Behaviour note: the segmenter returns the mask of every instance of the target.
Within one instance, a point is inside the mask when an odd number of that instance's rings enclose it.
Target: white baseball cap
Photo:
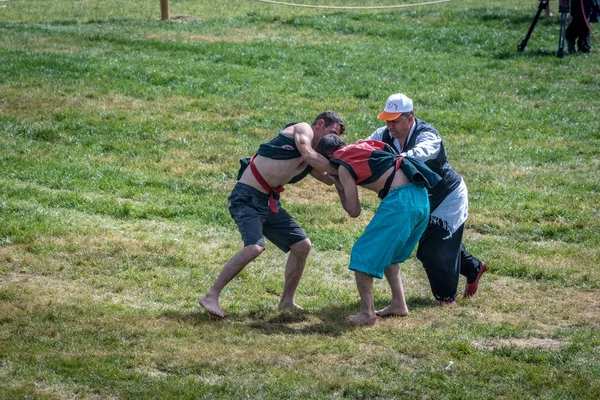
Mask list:
[[[395,120],[396,119],[405,112],[409,112],[413,111],[413,104],[412,100],[402,93],[392,94],[394,95],[389,96],[386,102],[384,110],[378,115],[378,119],[389,121]]]

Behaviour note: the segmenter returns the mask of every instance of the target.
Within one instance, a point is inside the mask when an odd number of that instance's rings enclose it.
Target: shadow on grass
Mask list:
[[[330,304],[319,309],[294,311],[286,310],[281,311],[274,309],[259,308],[242,314],[231,313],[229,317],[222,319],[213,316],[203,310],[182,313],[170,311],[161,315],[165,318],[184,322],[196,326],[203,325],[209,323],[215,324],[228,323],[241,323],[246,324],[251,328],[267,334],[306,335],[317,334],[331,336],[340,336],[347,332],[361,327],[350,322],[351,318],[358,313],[360,305],[358,301],[345,304]],[[407,298],[407,304],[412,313],[420,309],[432,307],[433,303],[431,299],[422,297]],[[376,309],[381,309],[389,305],[389,299],[380,299],[375,302]]]
[[[339,336],[356,327],[349,322],[348,318],[356,308],[356,304],[332,305],[322,309],[316,310],[291,311],[285,310],[274,315],[271,313],[264,315],[260,315],[263,313],[250,313],[249,316],[252,320],[249,325],[252,329],[258,330],[264,334],[310,335],[311,334],[316,334],[332,336]]]
[[[199,311],[184,312],[168,311],[161,314],[161,317],[171,320],[178,321],[186,323],[190,325],[197,326],[212,322],[216,323],[223,321],[229,321],[230,319],[229,317],[224,319],[213,316],[207,312],[203,310],[197,310]]]
[[[304,334],[319,333],[337,336],[352,328],[352,324],[345,320],[344,316],[350,315],[352,311],[357,309],[357,305],[333,306],[316,312],[304,310],[296,311],[269,309],[258,309],[245,314],[230,313],[228,318],[218,318],[203,310],[188,312],[179,312],[169,311],[162,314],[164,318],[183,322],[195,326],[203,325],[209,323],[213,324],[230,323],[248,323],[251,328],[260,330],[268,334]]]
[[[361,305],[357,302],[345,304],[331,304],[320,309],[307,311],[294,312],[286,311],[280,312],[276,315],[269,313],[265,316],[261,311],[251,312],[248,316],[255,320],[250,325],[253,329],[257,329],[266,334],[287,334],[294,335],[317,334],[333,336],[339,336],[348,331],[362,327],[355,325],[349,321],[358,312]],[[407,304],[411,312],[432,306],[432,300],[425,298],[420,297],[407,299]],[[375,309],[381,309],[385,307],[389,304],[389,299],[383,299],[375,301]]]
[[[548,49],[541,49],[533,50],[529,51],[526,49],[522,51],[518,51],[515,46],[515,52],[508,52],[508,51],[496,53],[492,58],[499,60],[503,60],[521,58],[530,58],[553,57],[557,56],[558,47],[552,50]],[[565,46],[565,57],[567,57],[566,50]]]

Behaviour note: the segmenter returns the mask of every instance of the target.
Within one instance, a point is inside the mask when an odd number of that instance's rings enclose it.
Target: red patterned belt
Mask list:
[[[275,199],[273,196],[273,193],[280,193],[284,191],[284,187],[280,186],[273,188],[269,186],[269,185],[262,176],[259,172],[254,163],[255,154],[250,160],[250,165],[251,171],[256,179],[263,188],[270,195],[268,203],[271,211],[278,214],[278,210]]]

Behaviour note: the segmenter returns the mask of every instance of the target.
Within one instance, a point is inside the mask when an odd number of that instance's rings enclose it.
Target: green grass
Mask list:
[[[255,1],[170,1],[172,21],[160,21],[159,1],[0,1],[0,318],[0,399],[331,398],[374,399],[597,399],[600,392],[600,272],[600,204],[599,187],[600,45],[594,42],[591,54],[556,58],[559,18],[540,19],[524,52],[515,51],[535,15],[537,3],[530,0],[464,1],[394,10],[348,11],[275,6]],[[356,221],[345,215],[333,190],[310,179],[286,188],[282,201],[308,233],[314,245],[296,299],[306,310],[299,315],[276,311],[282,288],[284,256],[269,242],[265,253],[226,287],[220,303],[232,316],[223,322],[212,319],[197,304],[230,256],[241,248],[239,234],[225,207],[239,163],[288,121],[311,121],[321,111],[334,108],[347,120],[347,142],[366,137],[382,124],[375,118],[388,94],[401,91],[413,98],[418,116],[434,124],[443,136],[452,163],[468,183],[471,207],[464,243],[489,265],[478,296],[452,309],[435,309],[424,271],[415,258],[401,266],[411,314],[407,318],[383,320],[371,328],[355,328],[346,321],[359,307],[353,275],[346,268],[351,247],[377,208],[378,198],[361,191],[364,213]],[[342,5],[392,5],[394,0],[355,2],[301,0],[301,4]],[[385,281],[375,283],[377,307],[385,306],[391,297]],[[597,37],[600,25],[591,24]]]

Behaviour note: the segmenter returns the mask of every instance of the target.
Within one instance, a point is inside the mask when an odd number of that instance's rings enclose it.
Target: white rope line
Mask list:
[[[398,8],[413,7],[417,6],[437,4],[449,2],[454,0],[438,0],[419,3],[411,4],[394,5],[386,6],[332,6],[310,5],[292,3],[282,2],[270,0],[256,0],[256,1],[273,4],[290,6],[301,7],[317,8],[332,9],[359,9],[363,10],[374,9],[385,9]]]

